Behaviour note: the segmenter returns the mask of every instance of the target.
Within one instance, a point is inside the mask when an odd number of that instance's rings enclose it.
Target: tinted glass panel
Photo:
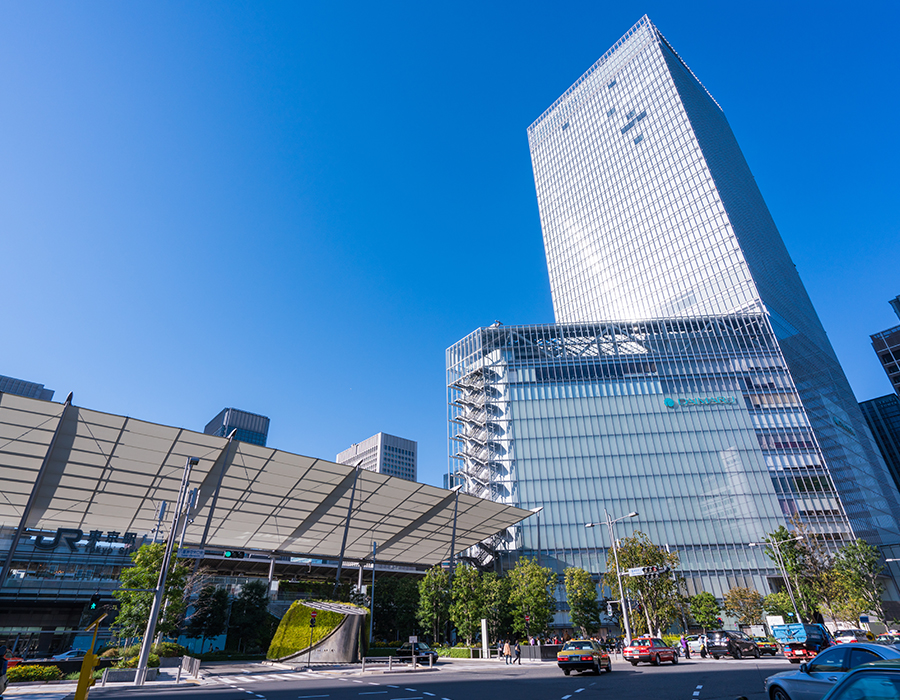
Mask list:
[[[851,648],[850,653],[848,668],[854,668],[862,664],[879,660],[882,658],[877,654],[868,650],[860,648]]]
[[[808,669],[810,673],[819,672],[841,672],[845,670],[844,665],[844,658],[846,649],[840,647],[827,650],[816,656],[814,660],[808,664]]]

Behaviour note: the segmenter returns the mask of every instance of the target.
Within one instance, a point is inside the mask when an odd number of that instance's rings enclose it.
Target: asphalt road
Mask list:
[[[174,698],[178,700],[243,700],[249,698],[272,700],[503,700],[588,700],[592,698],[615,698],[663,700],[733,700],[742,695],[751,700],[766,700],[762,682],[768,675],[797,668],[779,657],[759,660],[681,660],[680,664],[655,667],[642,664],[636,667],[614,658],[613,673],[596,676],[591,674],[564,676],[554,663],[535,663],[511,666],[496,662],[456,660],[442,662],[435,670],[403,673],[360,672],[358,668],[307,672],[276,670],[261,671],[256,666],[250,674],[239,673],[235,668],[212,669],[207,684],[195,686],[93,688],[89,696],[97,700],[149,700],[155,698]]]

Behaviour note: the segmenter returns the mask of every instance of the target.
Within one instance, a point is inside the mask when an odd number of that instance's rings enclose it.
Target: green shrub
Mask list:
[[[450,658],[472,658],[471,649],[468,647],[461,648],[459,647],[453,647],[448,650]]]
[[[105,659],[114,658],[118,658],[122,656],[120,648],[112,647],[105,650],[99,654],[99,657]]]
[[[71,673],[65,675],[65,680],[74,680],[76,681],[80,679],[80,671]],[[103,670],[99,669],[95,669],[92,674],[94,679],[99,680],[102,678]]]
[[[188,655],[188,650],[183,646],[174,642],[168,641],[153,645],[152,652],[160,657],[178,657]]]
[[[666,634],[662,636],[663,641],[670,646],[680,646],[680,635]]]
[[[140,657],[136,655],[134,656],[122,658],[116,665],[117,668],[136,668]],[[148,667],[158,667],[160,664],[159,656],[154,653],[150,653],[148,660]]]
[[[343,620],[345,616],[337,612],[326,610],[317,610],[316,626],[311,628],[309,622],[313,609],[299,601],[295,601],[283,617],[273,638],[267,654],[267,659],[278,659],[298,652],[309,647],[310,642],[314,645],[329,635]]]
[[[63,674],[57,666],[26,665],[21,664],[7,669],[7,679],[9,683],[37,681],[48,681],[59,680],[63,678]]]

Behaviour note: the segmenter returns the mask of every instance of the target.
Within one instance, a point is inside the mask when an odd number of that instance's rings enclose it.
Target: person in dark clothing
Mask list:
[[[5,645],[0,645],[0,700],[2,700],[2,693],[6,690],[7,684],[7,667],[8,663],[6,658],[7,648]]]
[[[515,662],[513,662],[521,666],[521,651],[520,642],[516,641],[515,648],[514,646]]]

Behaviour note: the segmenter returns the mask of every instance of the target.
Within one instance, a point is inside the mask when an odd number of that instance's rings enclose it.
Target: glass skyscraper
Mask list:
[[[559,324],[686,317],[762,312],[768,317],[817,441],[832,474],[856,535],[876,545],[900,542],[900,499],[862,416],[846,378],[722,110],[677,53],[645,15],[529,128],[528,132],[556,320]]]
[[[769,592],[768,577],[778,576],[762,548],[747,546],[795,518],[828,543],[852,538],[851,529],[778,344],[765,315],[742,312],[733,315],[645,321],[525,326],[495,326],[479,329],[447,350],[453,477],[468,493],[542,512],[471,552],[484,565],[509,566],[518,555],[532,556],[560,572],[569,565],[595,572],[606,570],[607,529],[585,529],[585,523],[604,520],[604,508],[617,517],[636,510],[639,515],[617,534],[622,537],[635,527],[679,554],[689,594],[706,590],[720,596],[735,585]]]

